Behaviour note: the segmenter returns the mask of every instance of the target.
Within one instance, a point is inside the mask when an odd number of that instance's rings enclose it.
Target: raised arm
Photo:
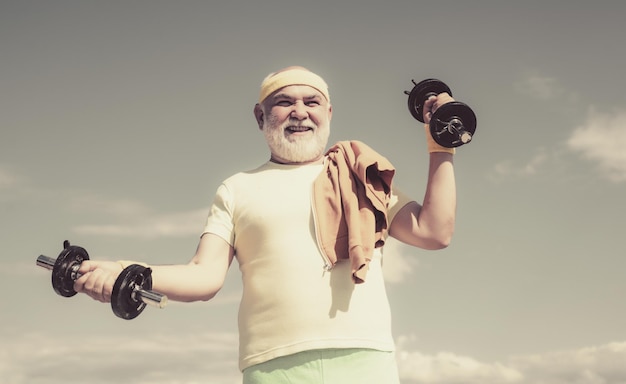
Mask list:
[[[174,265],[151,265],[153,282],[152,289],[167,296],[169,300],[188,302],[212,299],[222,287],[229,267],[234,257],[234,250],[224,239],[212,234],[204,234],[200,240],[195,255],[188,264]],[[122,264],[118,262],[86,260],[82,263],[79,272],[84,275],[75,281],[74,289],[78,292],[82,292],[99,301],[110,302],[111,294],[115,280],[122,270]]]
[[[425,194],[422,204],[412,202],[403,207],[395,216],[390,226],[389,235],[405,243],[422,248],[431,250],[444,248],[449,245],[454,231],[456,212],[456,187],[453,162],[453,150],[441,147],[435,143],[427,129],[426,136],[428,141],[429,159],[429,170]],[[441,93],[437,97],[432,96],[424,104],[424,120],[427,126],[434,111],[443,104],[455,100],[446,93]]]

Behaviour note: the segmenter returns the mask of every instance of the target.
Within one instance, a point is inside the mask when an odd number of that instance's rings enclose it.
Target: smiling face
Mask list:
[[[321,160],[330,134],[330,122],[332,115],[332,107],[325,97],[316,89],[305,85],[291,85],[280,89],[270,95],[260,104],[256,105],[254,111],[259,127],[263,132],[270,150],[272,161],[283,164],[304,164],[316,162]]]

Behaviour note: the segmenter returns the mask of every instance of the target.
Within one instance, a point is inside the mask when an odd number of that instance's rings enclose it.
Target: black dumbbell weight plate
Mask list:
[[[433,140],[443,147],[452,148],[460,146],[469,142],[469,141],[462,141],[463,135],[459,135],[459,133],[456,129],[463,128],[461,129],[469,134],[470,141],[476,131],[476,117],[472,109],[462,102],[455,101],[444,104],[435,111],[430,122],[430,129]]]
[[[449,87],[441,81],[437,79],[425,79],[416,84],[410,92],[408,99],[408,107],[411,114],[415,119],[423,123],[424,123],[423,112],[423,107],[424,103],[430,95],[437,95],[445,92],[452,96],[452,93]]]
[[[85,260],[90,260],[87,252],[84,248],[77,246],[71,246],[68,241],[64,241],[64,250],[61,252],[56,261],[52,271],[52,285],[55,292],[64,297],[71,297],[77,294],[73,287],[76,276],[72,276],[74,268],[73,267],[80,265]]]
[[[111,303],[112,308],[115,315],[123,319],[130,320],[135,318],[145,309],[146,305],[139,297],[135,297],[134,291],[137,289],[150,290],[152,287],[151,269],[135,264],[133,264],[124,269],[117,279],[112,290]]]

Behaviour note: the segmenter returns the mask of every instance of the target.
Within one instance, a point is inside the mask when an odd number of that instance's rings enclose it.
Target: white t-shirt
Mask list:
[[[365,284],[355,285],[352,281],[349,261],[340,261],[329,271],[324,269],[325,261],[317,245],[311,205],[313,183],[322,170],[323,164],[305,165],[285,165],[269,162],[254,170],[239,173],[227,179],[219,186],[208,217],[204,233],[212,233],[221,237],[234,247],[243,279],[243,294],[239,311],[240,357],[239,366],[241,370],[274,358],[308,350],[326,348],[368,348],[386,351],[394,350],[389,306],[382,275],[382,255],[380,249],[375,250]],[[393,194],[388,213],[389,224],[400,208],[410,201],[406,196]]]

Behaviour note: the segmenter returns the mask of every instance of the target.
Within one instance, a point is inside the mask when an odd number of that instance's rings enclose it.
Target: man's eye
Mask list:
[[[292,103],[290,101],[284,100],[282,101],[278,101],[276,104],[276,105],[285,107],[286,106],[290,106]]]
[[[307,106],[309,106],[313,107],[318,106],[320,105],[319,101],[313,100],[307,102]]]

